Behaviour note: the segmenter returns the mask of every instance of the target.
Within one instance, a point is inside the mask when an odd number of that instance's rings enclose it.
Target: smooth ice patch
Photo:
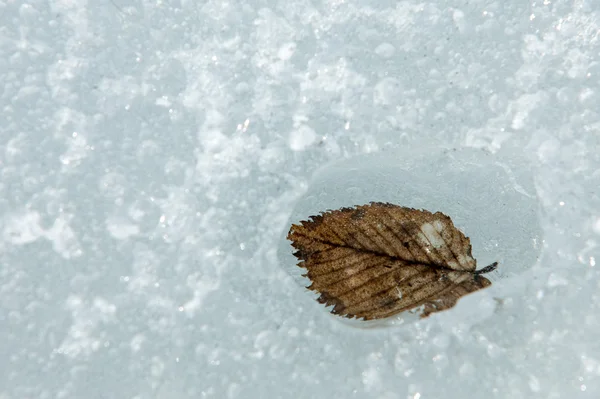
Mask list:
[[[324,210],[364,204],[374,201],[387,202],[433,212],[439,211],[451,217],[454,225],[470,239],[473,256],[477,262],[478,269],[497,261],[499,265],[496,271],[485,275],[492,283],[515,273],[521,273],[530,268],[537,262],[541,246],[535,244],[543,241],[542,232],[537,213],[538,204],[531,172],[525,158],[514,152],[492,154],[478,149],[467,148],[450,150],[426,147],[419,150],[412,148],[394,153],[381,153],[359,156],[327,165],[316,172],[305,195],[299,200],[290,217],[290,224],[303,220]],[[440,233],[444,229],[441,220],[423,224],[417,239],[422,242],[424,250],[433,253],[445,243]],[[282,234],[279,250],[280,259],[286,270],[304,287],[307,281],[299,276],[303,270],[297,266],[289,243]],[[448,266],[455,269],[471,269],[472,260],[460,255],[457,260],[449,261]]]

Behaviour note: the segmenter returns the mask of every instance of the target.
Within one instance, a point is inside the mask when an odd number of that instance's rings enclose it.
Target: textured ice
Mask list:
[[[596,398],[600,391],[600,252],[600,79],[600,8],[593,0],[511,1],[270,1],[0,0],[0,398],[379,398]],[[375,188],[395,202],[448,212],[471,237],[479,264],[502,258],[492,288],[463,299],[456,308],[423,321],[365,330],[341,323],[318,306],[287,271],[278,254],[282,238],[312,190],[311,176],[326,164],[365,154],[411,154],[388,164],[403,173],[381,172],[381,179],[347,181],[348,188]],[[439,156],[426,175],[404,166],[428,148],[472,150],[491,161],[461,180],[464,190],[447,188],[444,196],[429,195],[429,185],[398,187],[398,179],[456,171]],[[372,200],[371,192],[349,192],[336,198],[341,202]],[[486,208],[485,198],[495,204],[506,193],[513,193],[506,207]],[[351,165],[367,179],[378,165]],[[530,197],[515,193],[522,176],[533,180],[521,186]],[[337,204],[325,198],[306,212]],[[542,238],[535,256],[530,239],[535,233]],[[527,209],[517,198],[536,206],[535,214],[518,213]],[[343,181],[324,193],[342,193]],[[525,160],[520,168],[514,165],[512,154]],[[461,197],[471,210],[449,199]],[[503,211],[515,221],[497,217]]]

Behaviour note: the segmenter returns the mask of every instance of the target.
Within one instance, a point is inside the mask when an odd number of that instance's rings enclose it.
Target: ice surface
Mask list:
[[[0,398],[466,398],[596,398],[600,390],[600,275],[599,268],[600,184],[600,7],[592,0],[516,1],[270,1],[0,0]],[[324,165],[355,155],[411,154],[411,163],[422,150],[439,147],[482,150],[484,166],[463,181],[464,193],[447,186],[444,197],[430,196],[428,184],[400,190],[396,183],[408,175],[432,176],[407,167],[403,158],[387,164],[403,173],[378,172],[382,179],[348,181],[357,190],[373,187],[396,201],[422,192],[418,206],[451,212],[473,239],[479,263],[501,255],[504,266],[489,289],[460,301],[457,307],[423,321],[384,328],[360,329],[340,322],[320,308],[291,277],[277,256],[282,237],[312,189],[311,176]],[[488,210],[480,199],[499,200],[506,194],[513,206]],[[537,234],[543,239],[536,263],[528,239]],[[371,197],[358,191],[335,197],[342,202]],[[377,165],[352,165],[365,177],[373,176]],[[449,197],[465,199],[474,209],[463,209]],[[480,190],[503,181],[507,190]],[[512,224],[496,215],[522,215]],[[525,166],[515,167],[513,154],[522,158]],[[522,187],[531,197],[515,194],[522,179]],[[335,204],[333,198],[312,204]],[[341,193],[341,183],[330,192]]]

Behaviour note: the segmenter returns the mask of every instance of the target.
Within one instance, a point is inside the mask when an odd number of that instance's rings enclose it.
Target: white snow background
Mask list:
[[[135,0],[0,0],[0,399],[17,398],[600,398],[600,2],[594,0],[314,1]],[[328,315],[290,275],[276,253],[298,200],[308,189],[312,174],[328,162],[359,154],[418,149],[424,144],[520,153],[528,160],[544,243],[538,262],[461,301],[457,307],[420,322],[362,330]]]

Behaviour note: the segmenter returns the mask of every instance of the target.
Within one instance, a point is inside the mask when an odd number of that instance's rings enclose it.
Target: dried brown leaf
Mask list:
[[[491,281],[480,275],[495,269],[497,262],[476,272],[476,262],[471,253],[470,240],[454,226],[450,218],[443,214],[403,207],[387,203],[374,202],[370,204],[326,212],[291,226],[288,237],[296,251],[294,255],[301,261],[297,265],[308,270],[305,275],[313,282],[308,288],[319,293],[319,302],[333,307],[332,312],[350,318],[379,319],[422,306],[421,317],[453,307],[460,297],[491,285]]]

